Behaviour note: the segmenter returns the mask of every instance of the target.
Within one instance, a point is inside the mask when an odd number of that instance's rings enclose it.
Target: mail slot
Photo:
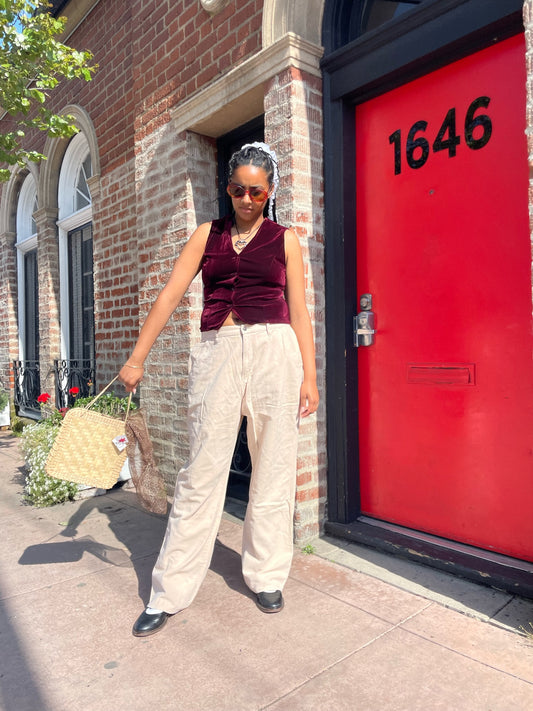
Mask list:
[[[443,385],[475,385],[475,364],[408,364],[408,384],[414,384]]]

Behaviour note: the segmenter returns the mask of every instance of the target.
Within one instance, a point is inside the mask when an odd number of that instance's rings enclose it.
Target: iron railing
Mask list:
[[[40,368],[39,361],[33,360],[15,360],[13,363],[15,390],[14,388],[14,402],[17,413],[23,415],[33,417],[40,416],[40,407],[37,399],[40,393]]]
[[[72,406],[75,399],[84,397],[93,396],[95,393],[95,365],[94,361],[88,360],[71,360],[59,359],[54,361],[55,385],[55,402],[58,409]],[[75,397],[70,392],[72,388],[78,388],[78,392]]]

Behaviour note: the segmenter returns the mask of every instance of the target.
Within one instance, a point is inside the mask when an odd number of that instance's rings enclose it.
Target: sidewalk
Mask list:
[[[101,496],[41,510],[22,504],[22,463],[16,439],[4,431],[0,435],[0,510],[3,543],[0,548],[0,705],[1,711],[226,711],[314,711],[319,709],[377,711],[528,711],[533,708],[533,644],[517,631],[533,619],[533,601],[521,599],[366,549],[330,539],[315,542],[316,555],[297,551],[285,594],[285,610],[277,616],[260,613],[241,579],[239,554],[241,523],[229,510],[223,518],[211,567],[194,604],[169,620],[163,631],[149,638],[133,638],[130,629],[148,596],[150,573],[164,534],[165,518],[142,511],[132,490],[117,490]]]

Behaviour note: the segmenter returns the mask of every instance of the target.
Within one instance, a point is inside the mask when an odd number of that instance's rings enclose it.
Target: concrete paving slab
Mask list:
[[[232,516],[228,517],[224,512],[218,532],[218,538],[222,543],[236,552],[240,555],[242,550],[242,534],[243,536],[242,522]]]
[[[10,459],[16,465],[23,462],[23,458],[20,452],[19,441],[11,432],[2,430],[0,433],[0,451],[2,455],[2,458]]]
[[[533,707],[531,648],[516,632],[470,618],[431,600],[434,593],[446,600],[455,596],[469,614],[487,615],[496,606],[490,590],[464,580],[456,587],[425,577],[436,572],[386,556],[375,558],[375,551],[355,551],[345,542],[324,541],[328,556],[339,555],[343,565],[296,551],[292,573],[285,590],[286,607],[279,616],[260,613],[241,576],[242,507],[226,513],[221,523],[211,567],[192,607],[170,619],[164,631],[150,638],[133,638],[130,628],[148,599],[151,573],[166,520],[143,511],[129,490],[117,490],[92,500],[73,502],[45,510],[20,505],[16,457],[10,444],[8,457],[0,436],[0,502],[7,503],[2,518],[4,542],[0,550],[0,711],[139,711],[154,707],[159,711],[259,711],[270,708],[312,711],[322,708],[371,710],[522,711]],[[529,615],[529,602],[505,594],[495,613],[499,625],[518,615],[523,622]],[[417,595],[398,581],[402,577],[425,592]],[[364,563],[372,564],[372,574],[356,570]]]
[[[107,565],[135,565],[136,560],[159,551],[166,523],[165,518],[149,514],[139,516],[135,509],[124,504],[111,494],[44,509],[25,508],[24,515],[19,515],[15,526],[5,528],[4,545],[0,549],[0,570],[9,571],[4,588],[4,595],[19,594],[55,583],[58,576],[65,579],[81,576],[98,570]]]
[[[16,646],[24,652],[25,664],[14,664],[9,656],[3,666],[3,682],[4,706],[7,699],[13,699],[13,703],[6,706],[7,711],[17,711],[21,708],[51,710],[84,708],[78,705],[80,688],[90,686],[106,674],[107,653],[115,652],[117,646],[129,640],[129,628],[124,619],[124,607],[118,599],[120,591],[133,602],[136,598],[134,576],[129,568],[106,568],[103,572],[58,582],[45,588],[4,600],[4,617],[9,628],[16,632]],[[32,705],[36,687],[43,706]],[[27,676],[34,682],[26,691],[24,680]],[[92,698],[92,708],[98,708],[98,696]]]
[[[291,577],[320,591],[366,611],[386,621],[396,624],[427,606],[427,599],[404,591],[379,580],[335,564],[316,555],[307,555],[296,549],[291,570]],[[217,539],[240,554],[242,541],[242,527],[231,524],[239,520],[226,515],[221,524]]]
[[[359,708],[368,711],[488,711],[527,711],[533,707],[533,686],[526,682],[400,629],[395,629],[321,673],[307,683],[295,688],[292,693],[267,707],[273,711],[303,711],[334,707],[336,711],[352,711]]]
[[[24,468],[21,462],[5,457],[5,453],[4,449],[0,449],[0,478],[1,482],[7,484],[1,488],[3,495],[0,501],[0,514],[2,517],[11,515],[25,505],[23,501],[24,473]]]
[[[396,556],[392,556],[367,547],[343,541],[336,546],[337,539],[328,537],[313,542],[317,555],[322,555],[328,559],[357,571],[376,578],[407,591],[434,601],[463,613],[473,615],[481,619],[490,620],[514,597],[509,593],[483,586],[450,574]]]
[[[493,621],[508,629],[519,632],[525,632],[530,635],[533,643],[533,600],[515,597],[493,617]]]
[[[26,661],[4,667],[4,694],[9,697],[17,690],[20,708],[32,708],[34,690],[39,689],[39,710],[68,711],[78,708],[99,710],[116,709],[118,693],[121,708],[140,710],[155,704],[159,708],[241,710],[259,709],[293,689],[294,682],[302,683],[352,650],[384,633],[390,626],[361,611],[337,601],[295,581],[290,582],[287,592],[287,607],[282,615],[263,615],[237,575],[241,565],[235,552],[218,545],[213,565],[196,600],[189,609],[170,619],[165,630],[153,638],[137,639],[131,636],[131,625],[142,608],[136,592],[137,582],[131,568],[113,567],[56,585],[53,590],[30,592],[4,601],[6,624],[16,632],[19,648],[25,650]],[[33,680],[26,697],[22,677],[29,674]]]
[[[306,555],[298,551],[294,556],[291,577],[335,598],[369,612],[379,618],[387,621],[396,624],[427,607],[428,602],[425,598],[417,596],[385,583],[380,580],[337,565],[313,555]]]
[[[48,522],[20,517],[16,524],[8,527],[4,519],[3,543],[0,547],[0,571],[3,581],[3,596],[7,597],[44,587],[57,581],[58,577],[72,577],[102,568],[104,563],[96,558],[84,556],[79,546],[74,546],[69,542],[56,537],[57,528]],[[61,564],[67,561],[72,564],[67,568],[58,565],[52,566],[47,563]]]
[[[401,624],[403,628],[424,638],[498,670],[526,681],[533,685],[533,644],[529,643],[526,638],[508,633],[504,630],[464,615],[458,615],[453,611],[433,603],[431,607],[424,610],[418,615]]]

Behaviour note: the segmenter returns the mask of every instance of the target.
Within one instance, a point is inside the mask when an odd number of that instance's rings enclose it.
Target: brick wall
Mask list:
[[[167,279],[184,243],[196,226],[217,216],[215,143],[212,139],[188,132],[177,133],[171,122],[171,109],[197,92],[204,86],[261,48],[261,1],[234,0],[213,17],[196,2],[176,2],[153,9],[153,5],[139,2],[133,4],[133,87],[135,106],[135,171],[139,285],[139,316],[142,324],[151,305]],[[142,403],[147,415],[155,453],[166,480],[172,484],[179,467],[186,459],[188,448],[186,425],[188,357],[191,343],[198,339],[202,297],[200,280],[196,279],[151,351],[141,390]]]
[[[134,177],[134,160],[130,159],[114,170],[103,172],[99,185],[90,185],[93,205],[93,245],[95,312],[95,338],[98,380],[98,386],[102,386],[114,376],[123,362],[124,353],[131,350],[138,330],[138,264]]]
[[[95,338],[97,373],[97,384],[100,388],[115,375],[126,351],[131,349],[138,327],[137,289],[138,285],[136,239],[134,134],[134,97],[132,83],[132,12],[132,3],[120,0],[112,3],[99,3],[69,41],[76,46],[90,48],[99,67],[92,82],[80,85],[74,92],[66,86],[63,104],[76,103],[86,110],[93,123],[99,152],[101,177],[99,181],[90,181],[93,214],[93,247],[95,303]]]
[[[61,87],[62,96],[58,91],[58,105],[78,104],[86,110],[94,124],[100,155],[102,176],[116,171],[116,181],[121,182],[122,167],[133,158],[133,132],[134,112],[132,82],[132,63],[134,59],[132,52],[132,3],[125,0],[115,0],[111,3],[99,3],[68,41],[73,46],[90,49],[99,68],[93,80],[89,83],[77,82],[77,87],[65,84]]]
[[[293,68],[273,78],[265,91],[265,139],[276,151],[279,160],[280,184],[277,201],[277,218],[279,222],[293,228],[300,240],[306,275],[306,298],[314,327],[317,356],[318,384],[321,396],[321,404],[317,415],[302,421],[300,432],[295,520],[297,541],[302,541],[317,534],[325,513],[326,489],[325,392],[324,375],[325,341],[323,189],[322,146],[322,84],[320,79]]]
[[[17,281],[17,271],[15,246],[15,232],[6,232],[0,235],[0,320],[3,325],[0,331],[0,385],[5,389],[9,389],[11,375],[10,368],[11,353],[17,352],[18,346],[16,311],[17,299],[16,287]]]
[[[176,133],[171,122],[143,138],[137,145],[136,178],[136,198],[139,277],[139,301],[140,319],[142,323],[150,307],[167,280],[184,243],[199,223],[215,218],[217,213],[215,148],[213,140],[188,132]],[[186,458],[188,444],[186,430],[187,376],[188,355],[191,343],[199,338],[199,322],[202,305],[201,285],[196,278],[154,346],[146,364],[146,372],[141,389],[143,406],[146,411],[156,456],[165,477],[169,483],[173,483],[178,468]]]
[[[169,3],[132,2],[134,35],[133,40],[134,65],[133,76],[137,109],[137,140],[168,121],[170,108],[187,99],[203,87],[259,50],[261,45],[262,0],[233,0],[220,12],[212,16],[202,8],[199,1],[182,0]]]

